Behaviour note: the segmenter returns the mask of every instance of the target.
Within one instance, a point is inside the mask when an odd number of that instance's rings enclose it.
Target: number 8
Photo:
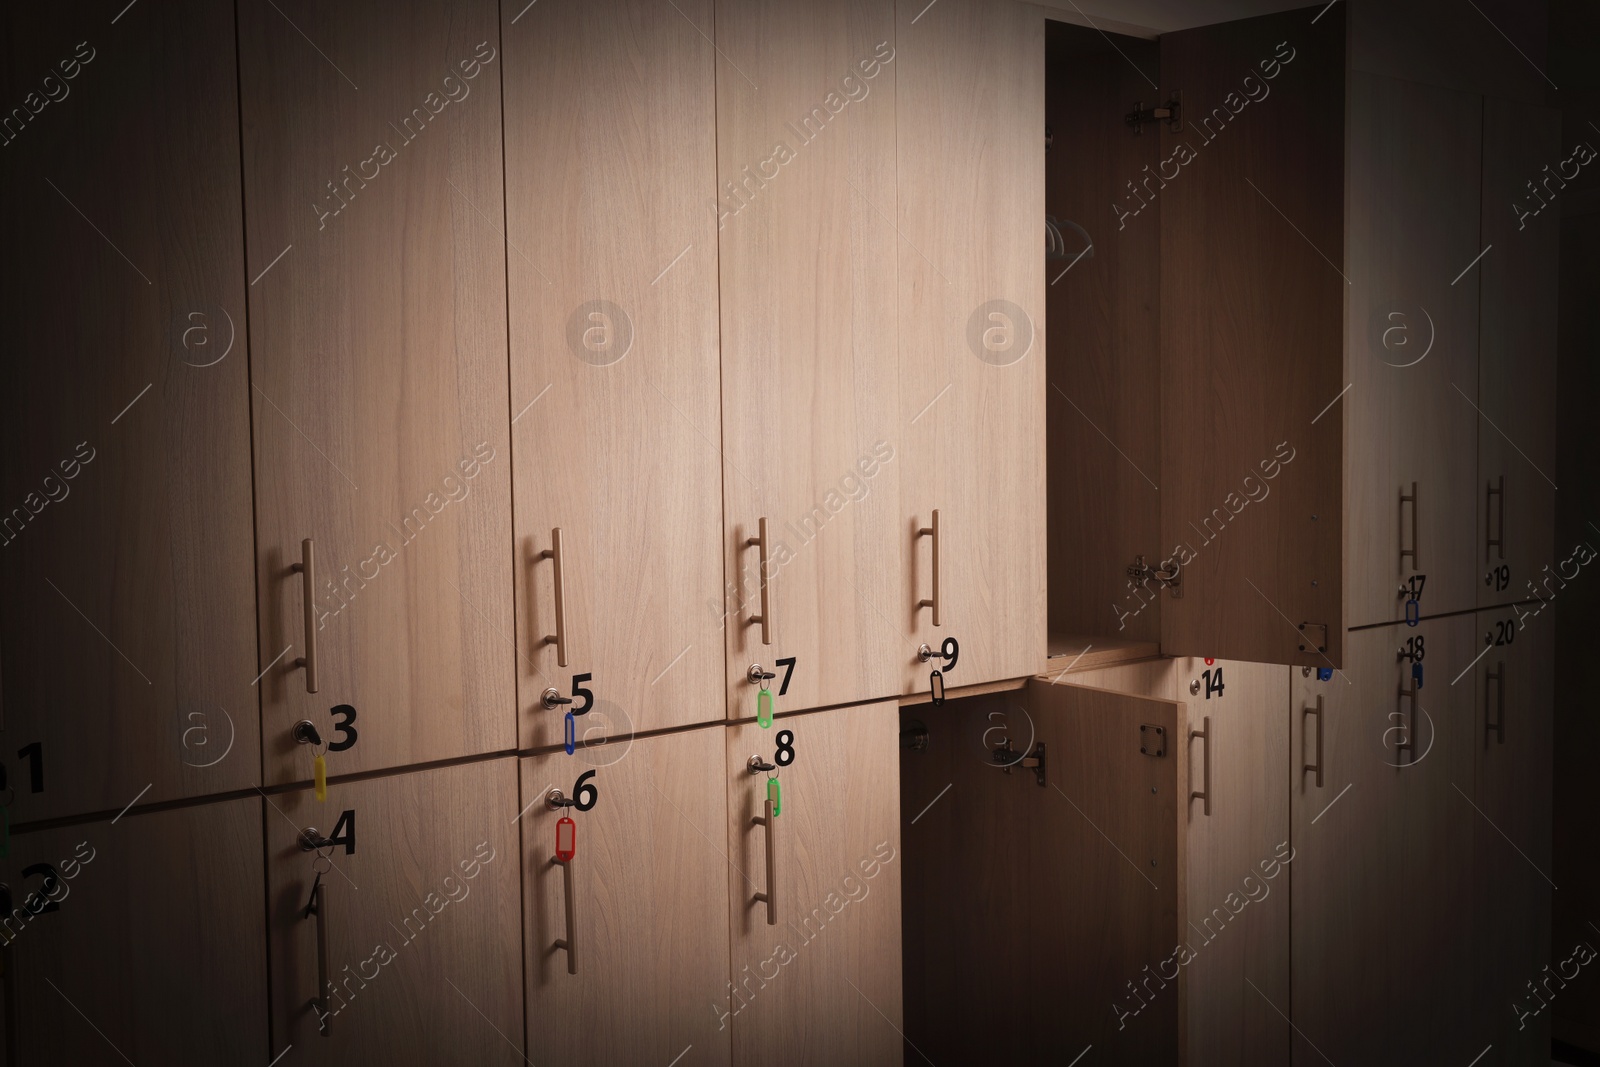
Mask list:
[[[774,761],[778,766],[787,766],[793,763],[795,756],[795,751],[793,747],[794,736],[791,730],[781,730],[777,736],[777,749],[775,754]]]

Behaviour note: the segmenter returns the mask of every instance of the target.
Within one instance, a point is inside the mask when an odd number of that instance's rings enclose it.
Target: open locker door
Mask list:
[[[1162,547],[1180,566],[1180,581],[1162,597],[1162,652],[1325,667],[1339,665],[1341,653],[1342,408],[1344,335],[1344,7],[1290,12],[1164,35],[1161,39],[1161,107],[1176,100],[1177,115],[1148,121],[1162,136],[1161,164],[1129,182],[1134,195],[1161,202],[1161,271]]]
[[[902,812],[915,813],[903,830],[906,930],[939,929],[941,937],[907,942],[905,1033],[911,1044],[951,1062],[1080,1062],[1087,1065],[1177,1063],[1180,1044],[1180,977],[1152,978],[1147,966],[1169,958],[1185,938],[1177,908],[1184,886],[1178,844],[1187,786],[1185,704],[1036,679],[1023,690],[902,710]]]

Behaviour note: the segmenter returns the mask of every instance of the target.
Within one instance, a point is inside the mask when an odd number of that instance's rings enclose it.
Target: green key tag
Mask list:
[[[769,777],[767,790],[768,798],[772,803],[774,817],[780,815],[782,809],[780,780],[775,777]]]
[[[772,695],[770,689],[763,686],[758,692],[757,707],[757,722],[762,729],[769,728],[772,722]]]

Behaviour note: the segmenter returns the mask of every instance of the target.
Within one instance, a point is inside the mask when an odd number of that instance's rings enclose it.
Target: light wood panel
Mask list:
[[[521,1064],[522,978],[517,783],[513,759],[499,760],[331,785],[324,804],[308,789],[270,797],[265,811],[273,1056],[293,1045],[296,1061],[319,1064],[387,1065],[405,1061]],[[329,1035],[319,1035],[317,940],[317,917],[305,915],[315,881],[312,865],[317,854],[301,850],[300,832],[313,828],[325,837],[339,836],[341,818],[351,811],[355,828],[353,853],[342,843],[332,848],[332,869],[322,876],[329,969]]]
[[[1024,693],[985,697],[902,718],[903,727],[921,723],[930,729],[927,748],[902,752],[902,810],[906,815],[906,1029],[909,1042],[937,1061],[982,1062],[1001,1049],[1008,1062],[1176,1063],[1180,1044],[1181,967],[1163,979],[1154,975],[1184,937],[1178,915],[1184,877],[1177,798],[1187,792],[1186,771],[1175,746],[1159,757],[1140,753],[1140,726],[1160,727],[1166,739],[1182,735],[1183,704],[1033,679]],[[996,766],[991,751],[1009,741],[1017,759],[1044,743],[1047,785],[1041,788],[1032,769]]]
[[[1480,299],[1477,524],[1477,605],[1486,606],[1553,594],[1561,584],[1558,566],[1571,547],[1555,555],[1554,522],[1557,468],[1556,341],[1558,303],[1559,209],[1553,203],[1566,183],[1560,170],[1574,177],[1579,166],[1560,142],[1560,115],[1556,111],[1489,98],[1484,101],[1483,149],[1482,240],[1493,247],[1481,262]],[[1504,545],[1490,546],[1491,537]]]
[[[901,831],[896,704],[885,703],[786,717],[765,730],[752,723],[732,726],[725,731],[732,984],[720,1011],[727,1013],[736,1063],[795,1065],[899,1062],[902,1054],[901,897]],[[751,774],[746,764],[753,754],[773,764],[779,729],[793,732],[794,763],[779,770],[782,806],[768,839],[765,827],[753,824],[768,796],[765,774]],[[776,925],[768,925],[766,906],[753,896],[768,891],[766,841],[774,841],[776,869]]]
[[[597,737],[722,718],[722,584],[716,213],[707,206],[716,196],[716,55],[706,36],[713,26],[711,0],[674,6],[633,0],[503,9],[511,380],[515,474],[519,737],[524,747],[560,743],[563,715],[544,710],[539,698],[552,685],[570,696],[572,675],[590,673],[598,710],[582,724]],[[553,563],[539,558],[556,526],[563,530],[565,668],[544,637],[556,633]]]
[[[327,7],[249,0],[239,11],[249,264],[265,777],[274,783],[309,778],[312,754],[287,736],[293,722],[308,717],[333,738],[332,706],[352,705],[360,715],[358,744],[329,758],[335,774],[513,748],[515,743],[505,279],[497,7],[483,0],[409,7],[402,18],[377,2]],[[315,623],[320,692],[311,696],[295,660],[307,654],[301,576],[291,571],[306,537],[316,541]]]
[[[795,4],[767,1],[718,7],[717,141],[721,298],[723,467],[728,717],[754,718],[756,692],[745,678],[749,665],[792,656],[797,663],[780,711],[886,696],[898,692],[903,663],[916,663],[901,559],[910,519],[901,508],[899,486],[906,460],[896,369],[895,130],[898,73],[891,2]],[[747,543],[767,521],[771,644],[763,644],[760,551]]]
[[[1335,6],[1313,27],[1301,11],[1163,35],[1161,42],[1162,93],[1181,92],[1183,130],[1160,129],[1164,185],[1151,194],[1160,204],[1162,531],[1165,550],[1182,564],[1183,596],[1160,602],[1163,652],[1321,666],[1340,663],[1343,621],[1340,597],[1343,439],[1340,408],[1324,414],[1343,390],[1341,319],[1347,286],[1344,253],[1344,9]],[[1325,626],[1325,652],[1309,634]]]
[[[1179,692],[1188,703],[1190,731],[1209,729],[1207,738],[1191,738],[1186,745],[1191,792],[1210,793],[1209,814],[1202,799],[1188,799],[1183,842],[1187,860],[1187,920],[1197,958],[1187,965],[1186,1010],[1188,1065],[1277,1065],[1289,1063],[1293,1030],[1274,1007],[1287,1011],[1290,1001],[1290,911],[1292,852],[1290,825],[1289,698],[1291,667],[1218,660],[1184,659],[1174,665]]]
[[[1463,1006],[1473,1002],[1475,942],[1460,935],[1473,919],[1470,857],[1476,814],[1465,796],[1473,770],[1471,660],[1479,650],[1470,616],[1353,632],[1344,670],[1325,683],[1292,671],[1290,763],[1292,834],[1292,1009],[1277,1005],[1296,1021],[1293,1063],[1407,1064],[1432,1060],[1469,1062],[1487,1043],[1465,1019]],[[1424,685],[1415,706],[1399,696],[1402,683],[1409,687],[1412,663],[1395,658],[1398,648],[1414,637],[1424,640]],[[1322,700],[1322,783],[1301,767],[1319,761],[1315,705]],[[1396,746],[1410,737],[1417,762]]]
[[[938,647],[947,635],[961,641],[961,661],[951,680],[963,684],[1033,674],[1043,661],[1047,607],[1045,453],[1045,266],[1041,250],[1044,209],[1044,21],[1020,5],[946,0],[920,14],[908,4],[896,8],[898,208],[896,226],[879,231],[896,241],[900,364],[899,416],[904,510],[897,531],[909,584],[907,596],[888,614],[916,642]],[[940,509],[941,627],[916,602],[931,597],[929,539],[913,536]],[[928,670],[913,659],[904,661],[899,682],[910,692],[928,689]]]
[[[1482,105],[1479,97],[1363,73],[1351,74],[1347,252],[1351,286],[1347,323],[1349,392],[1342,401],[1351,445],[1348,468],[1349,504],[1345,524],[1349,561],[1346,595],[1350,626],[1405,618],[1397,587],[1415,573],[1427,574],[1420,613],[1436,614],[1472,608],[1482,576],[1482,539],[1474,535],[1482,490],[1473,461],[1478,445],[1478,283],[1483,262],[1467,270],[1485,246],[1479,239]],[[1401,547],[1412,548],[1412,504],[1400,504],[1417,486],[1418,557],[1401,559]]]
[[[0,759],[13,777],[27,772],[16,750],[39,742],[45,762],[44,792],[19,791],[10,813],[14,822],[121,808],[148,785],[147,802],[247,787],[259,780],[251,499],[245,289],[232,9],[195,0],[133,9],[108,1],[72,7],[11,7],[0,17],[6,114],[0,140],[0,192],[8,206],[0,222],[0,302],[10,354],[0,366],[0,591],[10,607],[0,625],[0,671],[6,683]]]
[[[1160,636],[1160,587],[1135,589],[1124,571],[1141,554],[1154,564],[1167,557],[1160,530],[1159,281],[1160,203],[1135,199],[1123,185],[1159,165],[1160,138],[1135,134],[1123,121],[1135,100],[1152,106],[1154,93],[1140,71],[1153,77],[1159,70],[1159,46],[1125,37],[1113,43],[1093,30],[1050,21],[1047,25],[1045,119],[1054,139],[1045,157],[1046,209],[1062,234],[1064,258],[1046,262],[1048,330],[1047,377],[1047,462],[1049,482],[1049,616],[1051,633],[1114,634],[1118,639],[1157,642]]]
[[[7,1023],[16,1028],[4,1038],[8,1064],[169,1065],[267,1062],[267,954],[261,919],[262,864],[260,799],[248,798],[14,836],[2,869],[11,904],[4,921]],[[52,867],[55,884],[46,886],[49,872],[30,870],[39,863]]]
[[[1474,859],[1481,909],[1476,925],[1482,933],[1476,960],[1480,1015],[1488,1025],[1483,1041],[1495,1045],[1484,1063],[1527,1065],[1546,1063],[1553,1014],[1540,1003],[1559,997],[1573,971],[1572,943],[1551,942],[1551,914],[1553,893],[1552,768],[1555,620],[1550,613],[1520,617],[1515,609],[1478,612],[1474,651],[1484,650],[1485,642],[1515,632],[1510,645],[1492,646],[1473,669],[1476,697],[1471,742],[1476,755]],[[1491,735],[1491,723],[1502,729]]]
[[[709,728],[634,741],[624,750],[587,748],[577,760],[558,753],[521,761],[522,803],[533,805],[522,820],[525,966],[530,1059],[542,1064],[666,1063],[693,1047],[683,1063],[729,1064],[729,1031],[723,1019],[729,985],[727,864],[720,835],[726,821],[727,796],[722,786],[723,729]],[[551,947],[566,936],[563,870],[554,862],[557,819],[564,816],[574,819],[576,853],[572,859],[577,973],[569,975],[567,952]],[[577,778],[591,769],[599,796],[590,812],[553,811],[541,800],[553,786],[572,798]]]

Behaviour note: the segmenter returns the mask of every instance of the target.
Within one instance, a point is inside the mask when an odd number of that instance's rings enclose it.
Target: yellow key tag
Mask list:
[[[319,753],[314,758],[314,788],[317,801],[325,803],[327,795],[326,765],[324,756]]]

